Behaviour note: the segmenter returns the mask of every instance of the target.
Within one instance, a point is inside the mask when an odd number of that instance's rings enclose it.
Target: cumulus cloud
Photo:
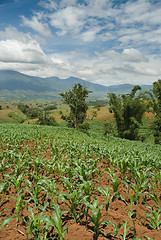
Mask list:
[[[119,84],[122,83],[145,84],[150,84],[158,79],[161,74],[160,66],[161,62],[161,58],[156,60],[154,56],[149,57],[145,56],[135,49],[125,49],[120,53],[113,50],[107,51],[101,54],[99,53],[93,56],[87,56],[77,52],[63,53],[49,55],[55,65],[55,68],[49,69],[48,73],[54,72],[57,76],[65,78],[66,77],[75,76],[86,80],[105,85]]]
[[[122,53],[122,55],[125,61],[130,62],[148,62],[148,59],[141,53],[136,49],[132,49],[134,48],[130,49],[124,49]]]
[[[11,62],[30,63],[43,63],[47,61],[47,58],[45,54],[41,48],[38,42],[37,42],[28,35],[18,31],[17,29],[12,27],[8,27],[4,32],[0,30],[0,38],[6,39],[4,40],[0,40],[0,61],[3,62]]]
[[[28,74],[40,76],[57,76],[63,78],[73,76],[79,77],[91,81],[107,85],[130,82],[136,84],[144,83],[146,84],[151,83],[161,77],[161,56],[160,52],[161,48],[161,3],[158,1],[142,0],[126,1],[100,0],[85,0],[81,1],[75,0],[62,0],[58,1],[48,0],[40,0],[39,5],[41,12],[34,11],[32,17],[26,16],[21,17],[24,29],[26,30],[25,26],[30,27],[31,34],[25,34],[10,26],[3,31],[0,31],[0,54],[1,68],[8,66],[12,69],[14,68]],[[42,43],[45,50],[43,51],[39,43]]]
[[[10,27],[4,31],[0,31],[0,38],[4,38],[0,42],[0,69],[13,69],[22,72],[26,74],[44,77],[51,76],[57,76],[63,78],[74,76],[90,81],[106,85],[109,85],[128,82],[136,84],[144,83],[146,84],[151,83],[156,80],[161,76],[161,71],[160,67],[161,63],[161,57],[157,56],[145,55],[137,49],[133,48],[125,48],[121,52],[114,50],[103,51],[102,53],[98,52],[91,56],[84,52],[75,51],[58,53],[59,52],[46,55],[41,48],[38,42],[26,34],[19,32],[16,28]]]
[[[41,63],[46,61],[46,59],[45,55],[41,49],[39,45],[36,41],[32,40],[30,42],[26,43],[16,40],[7,40],[5,41],[0,41],[0,61],[5,62],[14,62],[33,63]]]

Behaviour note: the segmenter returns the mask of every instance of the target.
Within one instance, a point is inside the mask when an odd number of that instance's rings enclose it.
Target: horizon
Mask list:
[[[0,71],[9,71],[18,73],[22,74],[26,76],[33,77],[37,77],[42,79],[53,78],[59,78],[61,80],[67,80],[71,78],[72,78],[88,82],[93,84],[97,84],[103,86],[108,87],[112,86],[111,87],[115,86],[126,85],[133,85],[133,86],[136,84],[128,83],[124,83],[109,85],[104,85],[97,83],[90,82],[90,81],[75,77],[76,76],[72,76],[65,78],[60,78],[56,76],[45,77],[35,76],[30,75],[26,74],[23,73],[15,70],[6,69],[4,70],[0,69]],[[153,83],[151,84],[140,84],[140,86],[146,85],[147,86],[152,86],[153,84]]]
[[[28,0],[0,0],[0,70],[13,70],[30,76],[34,76],[44,78],[56,76],[63,80],[73,76],[89,82],[106,86],[125,84],[140,85],[149,85],[161,78],[161,13],[161,2],[157,0],[74,0],[40,0],[36,1]]]

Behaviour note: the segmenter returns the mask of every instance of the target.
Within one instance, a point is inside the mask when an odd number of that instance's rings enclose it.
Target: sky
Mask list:
[[[33,76],[46,77],[56,76],[61,78],[76,77],[95,83],[101,84],[106,86],[126,83],[137,84],[151,84],[161,78],[161,0],[0,0],[0,70],[13,70]]]

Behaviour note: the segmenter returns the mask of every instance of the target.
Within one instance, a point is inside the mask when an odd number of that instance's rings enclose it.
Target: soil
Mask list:
[[[126,239],[149,239],[144,237],[145,235],[152,239],[161,240],[161,229],[157,230],[150,229],[147,222],[145,212],[147,212],[147,206],[155,206],[155,202],[144,192],[140,199],[139,203],[134,204],[132,208],[132,212],[134,213],[132,218],[129,218],[127,213],[128,207],[127,203],[129,203],[129,197],[126,192],[127,190],[124,184],[120,183],[118,190],[120,194],[119,196],[114,197],[111,200],[108,211],[105,210],[105,204],[101,210],[101,220],[109,220],[113,223],[117,225],[120,223],[124,225],[126,220],[129,221],[127,226],[131,227],[128,232]],[[65,240],[105,240],[107,239],[112,240],[119,239],[117,240],[123,239],[124,227],[125,225],[121,226],[116,237],[113,233],[108,235],[108,233],[115,229],[109,223],[108,227],[102,224],[99,231],[104,230],[104,235],[97,236],[91,231],[95,229],[94,228],[92,223],[86,220],[86,217],[83,217],[81,221],[75,222],[67,213],[62,219],[63,225],[68,227],[68,231],[65,235]],[[20,222],[16,228],[16,220],[14,217],[10,222],[1,229],[0,235],[0,239],[5,240],[24,240],[28,238],[25,231],[25,227],[20,220]],[[7,194],[2,193],[0,201],[1,201],[0,205],[1,221],[7,217],[15,214],[16,200],[13,196],[17,196],[16,189],[12,186]],[[109,175],[104,171],[109,168],[115,172],[120,182],[122,181],[121,173],[117,170],[112,168],[108,163],[108,159],[102,159],[101,163],[101,167],[98,167],[98,171],[101,172],[101,176],[95,175],[94,179],[97,186],[100,186],[105,188],[112,185]],[[95,191],[93,194],[99,202],[100,206],[106,199]],[[161,196],[160,189],[160,185],[154,189],[154,190],[159,198],[160,204],[161,207],[161,202],[160,200]],[[63,202],[59,201],[60,209],[63,210],[68,210],[67,206]],[[26,204],[21,214],[24,219],[28,214]],[[50,153],[50,149],[48,149],[46,156],[45,155],[46,160],[51,158]],[[56,236],[53,229],[51,229],[50,236],[51,237],[47,239],[55,239],[51,236]],[[24,199],[28,200],[29,194],[23,190]],[[7,174],[14,174],[14,169],[7,169]],[[51,177],[55,177],[56,181],[59,182],[59,177],[56,173],[54,176],[51,173]],[[31,143],[27,145],[31,148],[35,143]],[[131,197],[134,193],[131,189],[129,193]],[[34,207],[33,202],[29,202],[29,206]],[[129,179],[129,174],[126,172],[124,177],[128,177]],[[144,197],[147,195],[146,203],[144,200]],[[30,235],[28,239],[35,239]],[[62,186],[60,183],[59,190],[61,190]],[[135,226],[136,234],[133,228]],[[46,172],[42,174],[48,175]],[[126,202],[122,200],[126,198]],[[52,214],[47,210],[48,214]],[[132,176],[130,181],[133,181]],[[112,190],[110,190],[111,194],[112,196]],[[28,177],[26,174],[26,180]],[[120,196],[121,194],[122,198],[118,197]],[[91,213],[89,210],[89,216]],[[45,192],[42,193],[45,195]],[[40,200],[43,202],[43,199]],[[146,188],[150,191],[150,189]]]

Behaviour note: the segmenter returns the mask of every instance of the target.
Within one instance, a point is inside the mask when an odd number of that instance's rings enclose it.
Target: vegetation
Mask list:
[[[67,116],[62,113],[62,119],[68,122],[68,126],[73,127],[76,129],[78,129],[82,125],[86,118],[86,113],[88,108],[86,100],[90,92],[91,91],[88,91],[86,87],[84,87],[80,84],[75,84],[73,88],[67,92],[63,93],[60,93],[60,96],[64,97],[63,98],[64,103],[66,103],[69,105],[70,109],[70,114]]]
[[[138,140],[141,132],[151,134],[150,124],[153,119],[147,120],[144,115],[146,104],[150,102],[154,114],[155,142],[160,144],[160,132],[161,116],[160,112],[161,106],[161,79],[154,84],[153,93],[150,98],[146,100],[136,93],[141,87],[135,86],[130,93],[119,97],[112,93],[109,96],[110,111],[114,113],[109,115],[108,106],[102,108],[97,101],[89,109],[86,100],[90,91],[77,84],[69,92],[59,94],[63,97],[62,109],[68,116],[61,114],[63,119],[67,121],[68,126],[72,126],[79,131],[67,128],[63,121],[58,127],[54,115],[59,109],[53,109],[56,104],[45,103],[37,104],[18,104],[18,110],[16,104],[4,104],[1,112],[6,111],[16,122],[20,122],[20,109],[31,120],[35,112],[38,119],[34,124],[0,124],[0,180],[0,234],[3,239],[14,235],[16,231],[28,239],[46,240],[51,239],[75,239],[80,229],[80,239],[101,239],[122,239],[126,240],[135,239],[154,239],[159,240],[161,233],[161,198],[160,194],[161,186],[161,164],[160,160],[161,146],[152,144],[154,142],[128,141],[133,139]],[[102,120],[85,121],[88,109],[88,119],[96,118],[99,113]],[[110,117],[104,119],[100,113],[104,113]],[[88,132],[80,130],[89,128]],[[121,138],[114,137],[118,133]],[[141,129],[141,123],[144,124]]]
[[[155,100],[153,97],[153,104],[154,120],[154,139],[156,144],[161,144],[161,80],[157,80],[159,81],[153,83],[153,93],[155,97]]]
[[[110,99],[109,103],[110,107],[110,111],[114,113],[114,117],[116,121],[117,129],[120,137],[132,140],[136,140],[139,139],[139,131],[140,125],[142,122],[143,115],[145,111],[145,104],[140,97],[141,96],[135,96],[137,91],[141,89],[139,86],[134,86],[130,94],[122,95],[120,96],[122,97],[117,96],[113,93],[109,93],[109,97]]]
[[[1,235],[4,240],[9,233],[12,237],[20,228],[21,230],[16,239],[20,239],[22,234],[24,238],[33,239],[75,239],[80,232],[80,238],[93,239],[145,239],[142,234],[146,232],[146,239],[152,238],[158,240],[161,234],[161,215],[160,211],[161,201],[160,197],[161,183],[161,164],[160,160],[161,150],[161,146],[152,144],[111,137],[108,139],[100,133],[100,123],[98,123],[89,130],[89,135],[82,132],[63,127],[59,127],[15,124],[0,124],[0,147],[4,150],[0,152],[1,163],[0,161],[0,223]]]
[[[37,118],[39,117],[40,111],[39,113],[38,109],[31,107],[30,107],[27,105],[23,104],[19,104],[18,107],[24,114],[26,114],[27,117],[32,119]]]
[[[57,109],[56,104],[51,104],[53,105],[49,105],[44,108],[44,111],[48,111],[52,110]]]
[[[57,123],[54,117],[50,116],[49,117],[49,112],[45,111],[44,112],[42,111],[39,115],[39,120],[36,122],[41,125],[45,125],[56,126],[57,124]]]
[[[17,113],[13,112],[15,111],[10,111],[8,114],[9,117],[13,119],[16,123],[23,123],[26,119],[25,115]]]

